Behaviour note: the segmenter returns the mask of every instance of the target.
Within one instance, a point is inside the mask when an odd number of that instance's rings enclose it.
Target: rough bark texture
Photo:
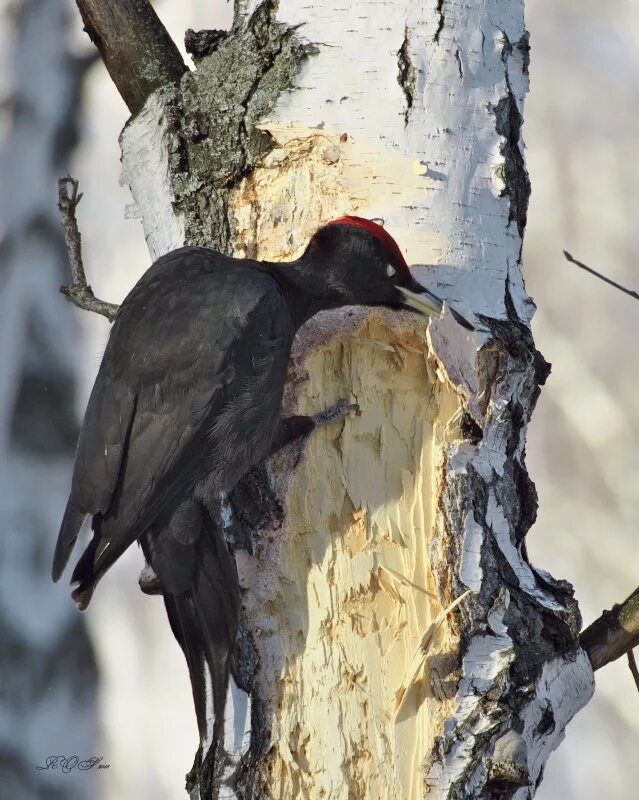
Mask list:
[[[96,670],[84,623],[50,580],[50,564],[57,528],[66,498],[66,485],[79,428],[74,406],[79,358],[75,313],[58,295],[58,287],[68,276],[67,254],[55,205],[56,177],[69,168],[69,159],[77,138],[80,90],[87,63],[72,57],[65,47],[70,27],[69,15],[57,0],[33,0],[23,3],[13,16],[12,46],[3,65],[10,76],[10,98],[6,105],[7,127],[0,151],[0,166],[2,237],[0,244],[0,487],[0,708],[0,784],[3,796],[15,798],[84,798],[95,794],[95,771],[63,775],[61,768],[41,769],[49,756],[92,758],[97,752]]]
[[[132,113],[137,113],[153,91],[166,84],[177,84],[187,68],[175,44],[158,18],[149,0],[76,0],[87,33],[98,49],[114,83]]]
[[[594,670],[599,669],[634,648],[639,646],[639,588],[621,604],[615,605],[610,611],[606,611],[581,634],[582,645],[588,654]]]
[[[592,668],[579,643],[580,616],[569,585],[528,564],[524,539],[536,516],[536,492],[525,468],[525,434],[548,366],[536,350],[528,326],[534,307],[522,284],[521,249],[530,186],[523,158],[521,131],[529,54],[522,4],[501,0],[465,4],[325,3],[311,9],[281,0],[276,13],[271,3],[240,2],[234,27],[226,36],[199,37],[198,70],[152,96],[122,134],[123,180],[131,186],[153,258],[188,241],[254,257],[285,259],[297,255],[317,225],[346,211],[384,219],[413,264],[438,263],[437,268],[416,267],[417,277],[477,322],[480,331],[471,337],[446,314],[427,328],[412,317],[347,310],[315,318],[297,337],[286,406],[314,412],[342,395],[358,401],[364,413],[312,439],[298,470],[289,452],[257,471],[234,492],[226,509],[245,595],[235,680],[227,746],[233,757],[221,796],[343,798],[531,798],[571,716],[590,699]],[[443,628],[426,659],[417,657],[421,636],[442,608],[468,588],[472,593]],[[397,690],[412,675],[409,697],[398,706]]]
[[[178,242],[214,246],[225,252],[233,252],[237,235],[230,207],[236,186],[275,145],[271,136],[255,126],[275,103],[281,92],[291,89],[297,70],[314,48],[297,40],[292,29],[277,22],[273,2],[265,2],[247,17],[238,17],[233,29],[217,39],[212,53],[199,61],[197,71],[184,76],[179,91],[166,88],[152,97],[134,124],[122,131],[123,181],[131,186],[136,203],[143,210],[142,219],[151,255],[156,257]],[[148,136],[148,127],[159,118],[161,123],[153,137]],[[165,203],[151,214],[146,211],[152,202]],[[147,169],[140,170],[139,159],[148,160]],[[165,220],[170,220],[171,230],[165,231]],[[169,214],[168,202],[174,212]]]

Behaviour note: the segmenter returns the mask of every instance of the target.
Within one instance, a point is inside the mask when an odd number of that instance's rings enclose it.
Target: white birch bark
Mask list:
[[[526,427],[547,371],[528,330],[534,306],[525,291],[520,257],[529,189],[520,134],[527,81],[528,44],[521,2],[372,2],[306,4],[281,0],[276,13],[260,2],[239,3],[239,25],[176,89],[159,90],[122,134],[123,180],[130,185],[153,257],[185,243],[211,244],[245,256],[279,259],[295,257],[319,224],[344,213],[383,218],[421,280],[478,325],[472,337],[447,314],[427,327],[410,315],[346,310],[321,315],[299,332],[285,404],[307,414],[345,395],[359,402],[363,414],[312,438],[299,470],[293,454],[284,453],[231,497],[228,520],[244,592],[243,629],[236,667],[236,681],[251,693],[251,717],[237,704],[227,743],[240,762],[234,785],[219,796],[247,797],[415,798],[532,797],[569,720],[591,698],[592,670],[577,641],[580,620],[569,586],[528,564],[523,539],[536,515],[536,495],[524,464]],[[421,638],[440,611],[467,588],[471,594],[441,630],[428,654],[418,655]],[[268,136],[252,139],[255,121]]]

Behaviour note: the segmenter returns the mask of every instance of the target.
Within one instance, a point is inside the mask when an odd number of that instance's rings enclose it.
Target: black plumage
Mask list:
[[[85,517],[92,516],[93,537],[73,571],[73,596],[79,608],[86,609],[98,580],[136,539],[158,577],[171,627],[185,654],[190,673],[201,739],[206,739],[206,669],[210,671],[215,714],[214,743],[220,740],[230,661],[238,625],[239,591],[234,560],[226,545],[217,502],[220,493],[230,491],[244,474],[274,449],[314,428],[317,421],[303,416],[281,420],[279,414],[291,346],[297,328],[319,310],[348,304],[421,305],[430,312],[441,309],[441,303],[414,281],[394,240],[379,225],[349,216],[319,229],[301,258],[287,265],[234,259],[205,248],[185,247],[161,257],[140,279],[118,311],[86,411],[77,450],[70,495],[55,549],[53,579],[61,577]]]

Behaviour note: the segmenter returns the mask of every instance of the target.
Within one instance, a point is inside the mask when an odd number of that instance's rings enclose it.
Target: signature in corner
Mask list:
[[[35,767],[39,770],[59,770],[63,773],[69,773],[75,770],[89,770],[96,767],[99,769],[108,769],[110,765],[102,763],[104,757],[96,756],[84,760],[80,760],[78,756],[70,756],[58,755],[56,756],[50,756],[46,758],[44,765]]]

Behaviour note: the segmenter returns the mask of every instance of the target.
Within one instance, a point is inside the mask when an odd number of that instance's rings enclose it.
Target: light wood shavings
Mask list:
[[[405,576],[390,568],[380,565],[378,569],[380,573],[383,572],[389,574],[391,577],[405,585],[422,592],[429,597],[437,601],[437,596],[423,587],[413,582]]]
[[[395,703],[395,712],[397,718],[401,709],[408,690],[418,677],[424,665],[436,634],[449,613],[453,610],[470,594],[470,590],[467,590],[438,614],[434,621],[429,625],[423,636],[419,646],[414,655],[409,665],[404,678],[396,694]]]

